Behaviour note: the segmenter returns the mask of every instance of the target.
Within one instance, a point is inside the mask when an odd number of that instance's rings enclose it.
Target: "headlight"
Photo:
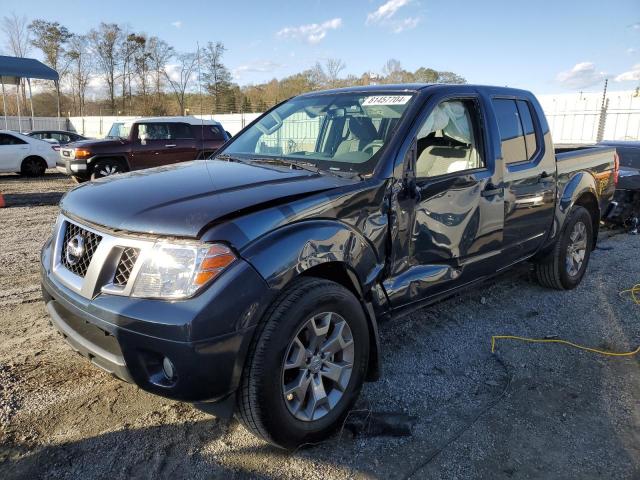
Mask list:
[[[131,295],[135,297],[174,299],[186,298],[195,294],[198,290],[218,276],[218,275],[237,258],[228,247],[220,244],[175,244],[158,241],[142,260],[143,262],[134,284]]]

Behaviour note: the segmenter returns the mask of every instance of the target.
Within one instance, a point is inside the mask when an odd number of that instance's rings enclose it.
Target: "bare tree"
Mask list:
[[[185,111],[185,103],[186,91],[197,64],[197,56],[192,53],[185,53],[176,55],[178,63],[175,67],[174,79],[165,67],[164,74],[180,106],[181,115],[184,115]]]
[[[385,83],[397,83],[402,82],[403,74],[404,70],[403,70],[400,62],[396,59],[389,59],[383,67],[382,72],[385,77]]]
[[[28,28],[28,20],[26,16],[19,17],[14,12],[11,15],[3,17],[0,26],[6,37],[6,47],[13,56],[20,57],[27,57],[31,48],[31,43],[30,32]],[[22,103],[26,108],[26,91],[24,82],[21,78],[20,82]]]
[[[1,28],[6,37],[6,47],[13,56],[20,57],[26,57],[30,51],[31,43],[30,32],[28,28],[28,20],[26,16],[19,17],[14,12],[10,15],[2,18]]]
[[[69,44],[65,55],[69,63],[69,74],[71,82],[71,86],[74,103],[77,101],[78,110],[80,115],[84,117],[86,92],[90,81],[94,66],[93,56],[89,47],[89,39],[84,35],[75,35],[69,40]]]
[[[100,70],[107,85],[109,97],[112,113],[115,113],[115,88],[116,72],[119,65],[118,54],[118,46],[122,37],[122,31],[121,27],[114,23],[109,24],[105,23],[101,23],[97,30],[95,29],[91,30],[88,35],[92,48],[95,53],[97,62]]]
[[[219,113],[221,108],[222,98],[228,91],[231,83],[231,75],[229,71],[222,61],[222,58],[226,49],[222,42],[209,42],[201,51],[201,58],[204,69],[204,77],[206,89],[214,98],[214,105],[215,113]]]
[[[334,58],[328,58],[325,62],[326,80],[330,86],[335,86],[339,78],[341,71],[346,68],[345,62],[340,59]]]
[[[134,53],[133,64],[138,87],[138,91],[142,98],[143,108],[146,114],[147,108],[147,101],[149,90],[149,86],[151,63],[151,54],[149,41],[144,34],[136,36],[137,47]]]
[[[144,36],[133,33],[123,32],[119,48],[120,62],[122,69],[120,76],[122,83],[122,109],[125,110],[126,100],[128,95],[130,108],[132,99],[132,77],[135,67],[135,58],[141,49],[143,49],[147,39]]]
[[[28,27],[32,34],[32,45],[42,51],[46,63],[58,73],[60,78],[63,78],[66,74],[68,63],[65,58],[64,53],[66,44],[72,36],[68,29],[57,22],[52,22],[40,19],[37,19],[30,23]],[[55,88],[59,99],[60,97],[60,82],[55,82]]]
[[[150,37],[148,41],[148,49],[152,70],[154,75],[156,100],[159,100],[162,89],[162,82],[165,77],[165,67],[174,54],[173,47],[169,46],[166,42],[156,37]]]

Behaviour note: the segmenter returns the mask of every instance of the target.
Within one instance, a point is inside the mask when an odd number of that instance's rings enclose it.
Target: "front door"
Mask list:
[[[482,127],[483,99],[475,95],[465,94],[459,97],[432,99],[427,102],[425,116],[415,135],[411,156],[415,159],[415,172],[408,172],[415,177],[415,184],[407,179],[392,201],[392,256],[390,277],[384,284],[393,308],[400,307],[445,291],[477,278],[500,251],[503,238],[504,204],[502,185],[502,169],[497,167],[487,147],[486,129]]]
[[[21,162],[28,152],[30,146],[23,140],[10,134],[4,133],[0,133],[0,171],[9,172],[19,172],[21,168]]]

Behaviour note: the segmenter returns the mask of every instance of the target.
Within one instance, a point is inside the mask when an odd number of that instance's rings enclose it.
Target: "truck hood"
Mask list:
[[[67,215],[112,229],[138,233],[168,236],[198,238],[206,227],[261,208],[352,183],[352,180],[295,169],[213,160],[199,160],[108,177],[79,186],[64,196],[61,202],[61,210]]]
[[[113,138],[106,138],[104,139],[93,139],[79,140],[68,144],[63,148],[69,148],[82,147],[86,148],[95,147],[106,147],[119,145],[123,145],[124,143],[122,140]]]

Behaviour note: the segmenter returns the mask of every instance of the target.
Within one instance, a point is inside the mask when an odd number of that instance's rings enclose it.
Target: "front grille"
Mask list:
[[[134,266],[139,254],[139,249],[130,247],[123,248],[114,277],[113,284],[117,286],[125,286],[129,279]]]
[[[99,235],[84,229],[72,223],[67,222],[62,246],[61,261],[65,268],[77,275],[81,277],[85,277],[87,271],[92,258],[100,243],[103,238]],[[77,257],[67,255],[70,242],[81,238],[82,247],[83,246],[81,255]]]

